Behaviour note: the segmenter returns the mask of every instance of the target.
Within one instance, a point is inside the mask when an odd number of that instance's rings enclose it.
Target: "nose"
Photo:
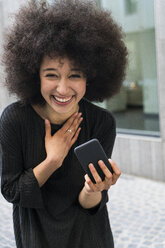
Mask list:
[[[68,92],[69,88],[68,86],[68,82],[67,79],[63,79],[63,77],[59,82],[57,86],[57,92],[61,95],[66,96]]]

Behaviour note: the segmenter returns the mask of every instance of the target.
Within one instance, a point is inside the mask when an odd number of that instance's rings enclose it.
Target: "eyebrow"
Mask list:
[[[57,69],[55,68],[47,68],[43,69],[43,71],[57,71]],[[77,71],[81,72],[82,71],[78,68],[72,68],[71,71]]]

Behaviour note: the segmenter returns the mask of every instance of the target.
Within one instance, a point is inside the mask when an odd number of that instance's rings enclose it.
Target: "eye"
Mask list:
[[[58,77],[56,76],[58,75],[50,73],[45,75],[47,76],[45,77],[52,77],[50,78],[54,77]]]
[[[82,76],[78,74],[73,74],[68,77],[70,78],[80,78]]]

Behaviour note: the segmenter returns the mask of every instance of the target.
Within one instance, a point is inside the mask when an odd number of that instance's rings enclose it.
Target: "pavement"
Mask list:
[[[129,175],[123,174],[115,185],[110,188],[109,193],[109,201],[107,205],[112,229],[114,237],[115,248],[165,248],[165,183],[150,180]],[[15,248],[12,219],[12,205],[6,201],[0,193],[0,248]]]

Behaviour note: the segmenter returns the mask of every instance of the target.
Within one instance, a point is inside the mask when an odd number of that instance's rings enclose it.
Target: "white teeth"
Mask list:
[[[55,99],[60,102],[65,102],[69,101],[72,97],[66,98],[59,98],[55,96],[54,97]]]

